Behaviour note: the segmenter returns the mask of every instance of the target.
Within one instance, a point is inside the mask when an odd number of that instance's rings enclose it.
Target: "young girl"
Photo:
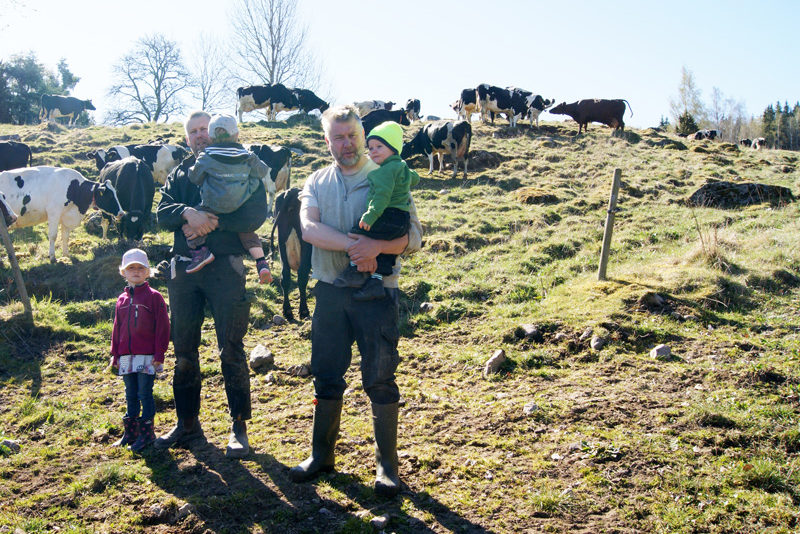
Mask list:
[[[111,345],[112,367],[124,378],[127,412],[123,419],[124,435],[113,445],[118,446],[130,445],[132,451],[138,452],[154,441],[155,437],[153,425],[155,410],[153,391],[155,373],[161,371],[169,341],[170,324],[165,302],[161,294],[149,286],[146,279],[151,275],[147,254],[139,249],[131,249],[124,254],[119,270],[128,285],[118,299],[116,304]]]

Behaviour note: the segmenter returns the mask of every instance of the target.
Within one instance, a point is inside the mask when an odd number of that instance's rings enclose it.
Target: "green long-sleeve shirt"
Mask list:
[[[367,201],[367,209],[360,219],[371,227],[383,213],[386,208],[391,207],[405,211],[409,211],[409,195],[410,187],[418,184],[420,179],[417,173],[409,168],[399,155],[392,155],[385,160],[378,169],[372,171],[366,176],[370,186]]]

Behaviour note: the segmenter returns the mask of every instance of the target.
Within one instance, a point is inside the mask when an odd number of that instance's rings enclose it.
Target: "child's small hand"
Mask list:
[[[153,366],[156,373],[160,373],[163,372],[164,366],[163,368],[163,363],[154,363]]]
[[[364,230],[369,231],[371,227],[370,225],[366,223],[363,220],[359,222],[359,227]]]

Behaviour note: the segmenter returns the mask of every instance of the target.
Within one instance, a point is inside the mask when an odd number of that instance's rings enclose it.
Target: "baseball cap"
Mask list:
[[[221,128],[230,136],[237,135],[239,132],[236,118],[230,115],[222,114],[217,114],[212,116],[208,127],[209,136],[215,139],[217,129]]]
[[[124,253],[120,267],[120,271],[124,271],[129,266],[133,264],[139,264],[149,269],[150,267],[147,255],[143,250],[137,248],[133,248]]]

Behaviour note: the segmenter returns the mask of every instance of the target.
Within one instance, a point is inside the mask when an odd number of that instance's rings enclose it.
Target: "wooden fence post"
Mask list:
[[[18,292],[23,305],[25,318],[28,323],[33,324],[33,317],[31,304],[27,292],[22,275],[5,221],[4,217],[0,213],[0,235],[6,248],[11,266],[15,276]]]
[[[601,253],[601,257],[598,272],[598,280],[602,281],[606,281],[606,272],[610,250],[610,246],[612,235],[618,192],[620,186],[621,176],[621,169],[615,169],[612,184],[612,189],[608,207]]]

